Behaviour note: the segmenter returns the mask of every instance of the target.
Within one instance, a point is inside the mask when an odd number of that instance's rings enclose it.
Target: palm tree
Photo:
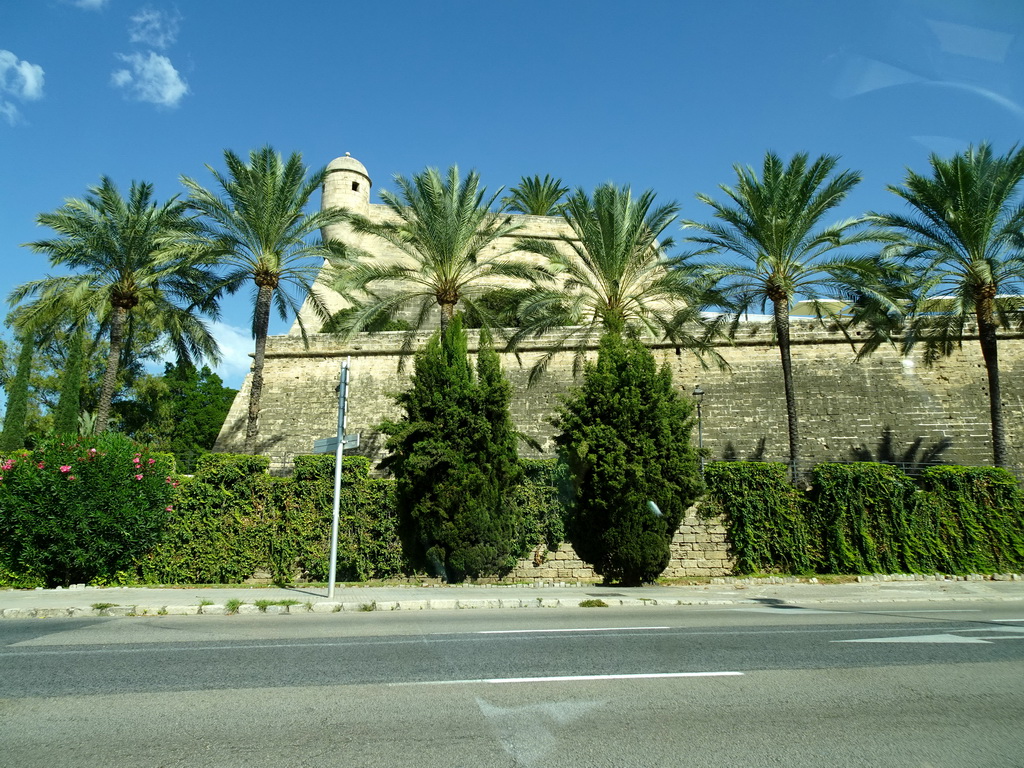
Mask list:
[[[679,347],[686,347],[725,365],[709,342],[714,330],[705,323],[700,311],[711,301],[700,267],[684,257],[668,257],[665,251],[673,242],[661,235],[674,220],[679,206],[673,202],[655,206],[655,193],[649,190],[634,199],[629,186],[599,185],[591,198],[583,189],[576,189],[560,211],[571,233],[562,236],[557,245],[549,240],[529,239],[520,241],[519,250],[545,257],[555,286],[540,285],[522,292],[519,303],[520,327],[510,339],[509,347],[516,347],[524,338],[554,331],[559,335],[556,344],[532,368],[529,381],[534,382],[560,348],[575,348],[574,374],[582,368],[586,348],[599,335],[610,331],[634,337],[651,336],[668,339]]]
[[[255,345],[245,442],[246,453],[255,453],[263,382],[264,359],[271,311],[275,304],[282,320],[295,313],[305,342],[306,336],[299,309],[306,297],[317,314],[326,319],[327,313],[322,300],[313,288],[324,259],[338,254],[337,248],[318,239],[315,234],[323,227],[341,220],[341,210],[329,209],[307,214],[305,210],[313,194],[324,182],[325,168],[310,173],[299,153],[292,153],[286,162],[269,145],[250,152],[248,163],[228,149],[224,153],[226,175],[207,165],[216,180],[217,189],[211,191],[189,177],[182,177],[182,182],[189,191],[189,205],[205,217],[203,243],[208,253],[216,255],[228,270],[220,284],[222,290],[232,294],[251,280],[255,287],[252,328]]]
[[[195,355],[217,360],[217,344],[196,313],[216,316],[216,302],[211,296],[216,277],[196,252],[181,246],[196,230],[195,221],[189,217],[186,204],[174,198],[159,206],[153,199],[153,185],[133,181],[126,201],[109,178],[103,177],[99,186],[91,187],[83,199],[69,199],[59,210],[39,215],[38,223],[55,231],[59,237],[26,244],[35,252],[48,254],[51,266],[73,269],[75,274],[48,277],[19,286],[9,295],[12,303],[33,299],[18,312],[18,324],[26,328],[47,329],[71,316],[80,327],[93,315],[109,337],[109,348],[96,415],[96,432],[105,431],[120,367],[127,358],[136,326],[145,326],[169,340],[181,362],[190,362]]]
[[[807,153],[796,154],[786,165],[775,153],[767,152],[760,178],[752,167],[734,166],[737,177],[736,187],[720,186],[729,201],[719,203],[703,193],[696,197],[713,208],[715,222],[683,221],[683,227],[701,231],[685,239],[701,247],[694,254],[733,254],[740,262],[712,264],[708,273],[722,292],[735,329],[741,317],[752,309],[762,312],[771,304],[775,333],[780,352],[786,402],[791,472],[796,473],[799,460],[799,439],[795,389],[792,375],[789,315],[794,302],[803,297],[816,297],[810,302],[819,318],[835,315],[834,304],[817,299],[840,299],[842,305],[878,295],[879,262],[873,258],[829,255],[837,249],[878,239],[878,232],[863,228],[864,220],[852,219],[822,226],[823,217],[842,202],[861,177],[856,171],[834,172],[839,158],[825,154],[810,163]]]
[[[398,195],[384,190],[380,196],[393,218],[375,220],[350,212],[345,217],[355,233],[373,235],[393,247],[402,256],[389,260],[352,249],[333,286],[341,294],[354,298],[357,310],[344,318],[344,332],[354,333],[383,318],[393,319],[404,309],[415,308],[417,329],[426,325],[435,307],[439,309],[441,329],[445,329],[460,305],[486,318],[491,314],[485,303],[478,300],[505,278],[531,279],[538,271],[530,265],[508,259],[500,241],[519,229],[510,216],[489,211],[500,192],[488,198],[475,170],[461,180],[457,166],[450,167],[444,179],[437,169],[429,168],[410,179],[397,175]]]
[[[905,351],[919,341],[926,343],[926,362],[948,354],[961,344],[967,322],[975,321],[988,379],[994,465],[1006,467],[1007,459],[999,375],[997,329],[1022,322],[1024,279],[1024,210],[1017,194],[1024,176],[1024,148],[1012,147],[1006,155],[995,156],[989,144],[983,143],[949,159],[930,155],[931,175],[925,176],[908,170],[903,186],[888,186],[889,190],[904,200],[910,210],[906,213],[868,214],[871,221],[894,230],[901,240],[889,248],[913,274],[915,288],[903,341]]]
[[[546,174],[543,179],[538,175],[531,177],[522,177],[518,185],[511,187],[509,195],[500,200],[504,210],[524,214],[544,216],[551,216],[558,215],[564,205],[560,201],[570,190],[562,184],[561,179],[554,178]]]

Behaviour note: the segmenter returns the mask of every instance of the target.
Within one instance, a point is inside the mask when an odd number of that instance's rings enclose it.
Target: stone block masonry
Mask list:
[[[735,564],[726,544],[726,530],[721,519],[704,520],[695,516],[695,510],[691,508],[677,530],[670,547],[670,562],[661,575],[666,578],[715,577],[732,575]],[[542,547],[520,562],[507,578],[511,580],[586,581],[598,578],[591,567],[578,558],[570,544],[564,542],[557,550],[549,551]]]
[[[938,461],[979,465],[992,463],[987,383],[977,338],[969,335],[954,355],[927,367],[918,353],[907,359],[887,347],[860,363],[842,332],[822,330],[817,323],[794,317],[792,321],[793,364],[803,461],[882,460],[910,464]],[[357,336],[344,346],[331,335],[312,335],[307,349],[300,340],[299,321],[310,332],[323,326],[308,300],[288,335],[268,339],[258,450],[270,457],[273,472],[289,472],[295,455],[311,452],[313,439],[333,434],[337,426],[335,388],[342,358],[352,355],[349,431],[362,434],[360,453],[378,460],[383,446],[375,425],[399,415],[392,396],[408,387],[412,360],[400,354],[406,335],[399,332]],[[659,361],[670,366],[677,386],[686,394],[698,383],[704,389],[703,434],[712,459],[788,460],[787,423],[779,354],[769,322],[744,322],[732,344],[721,343],[717,349],[730,364],[729,370],[706,369],[688,352],[663,343],[651,345]],[[527,388],[528,368],[558,341],[555,333],[524,343],[517,355],[502,353],[502,364],[515,389],[511,412],[518,429],[535,440],[550,454],[554,429],[550,424],[562,396],[573,383],[573,352],[557,352],[539,384]],[[1018,470],[1024,463],[1024,333],[1004,333],[999,350],[1009,460]],[[321,207],[349,209],[377,222],[395,221],[389,207],[370,203],[372,180],[364,164],[346,154],[328,164]],[[514,215],[519,230],[493,244],[483,255],[531,260],[540,258],[518,251],[518,237],[543,239],[566,251],[572,231],[561,217]],[[355,233],[347,223],[325,227],[322,238],[343,243],[355,257],[381,263],[399,263],[405,260],[400,250],[379,238]],[[216,451],[241,451],[250,382],[247,376],[217,440]],[[346,299],[329,288],[331,271],[324,269],[316,291],[332,313],[348,306]],[[412,348],[422,348],[428,334],[419,334]]]
[[[918,353],[908,359],[885,347],[860,363],[841,332],[823,330],[808,322],[794,322],[793,360],[802,454],[807,463],[840,460],[885,460],[911,464],[927,461],[981,465],[991,464],[987,379],[977,340],[969,337],[955,354],[927,367]],[[352,358],[348,431],[362,433],[360,453],[378,461],[384,443],[375,427],[384,419],[400,417],[393,396],[408,386],[413,360],[402,357],[403,332],[361,334],[343,346],[334,335],[311,334],[308,349],[298,336],[274,336],[268,340],[258,450],[271,457],[272,472],[289,472],[295,455],[310,453],[314,439],[334,434],[337,422],[335,390],[342,360]],[[660,343],[651,346],[659,362],[669,365],[679,390],[688,394],[698,382],[706,393],[703,403],[703,435],[712,459],[786,461],[788,454],[786,415],[778,351],[766,322],[743,325],[734,345],[721,344],[718,351],[730,362],[730,370],[704,369],[691,353]],[[516,355],[501,353],[502,365],[514,388],[512,415],[518,429],[541,444],[542,454],[526,449],[523,455],[552,456],[554,427],[550,424],[562,396],[573,384],[573,352],[557,352],[538,385],[527,387],[528,368],[556,342],[553,335],[530,340]],[[1000,341],[1001,382],[1010,461],[1017,468],[1024,462],[1024,334],[1004,334]],[[230,411],[215,448],[219,451],[242,451],[249,386],[248,376]],[[418,334],[413,347],[421,348],[429,334]],[[470,350],[476,351],[476,334],[470,331]]]

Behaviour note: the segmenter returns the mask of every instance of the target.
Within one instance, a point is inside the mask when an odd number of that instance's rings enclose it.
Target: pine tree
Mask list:
[[[519,553],[514,551],[515,511],[506,501],[520,474],[516,453],[515,434],[507,411],[512,391],[500,371],[497,354],[490,347],[490,338],[483,333],[475,377],[468,359],[466,336],[458,315],[443,332],[436,333],[416,359],[412,388],[396,398],[405,413],[403,420],[382,425],[390,454],[381,465],[395,473],[400,535],[407,558],[414,567],[444,577],[451,582],[509,571]]]
[[[556,438],[561,460],[567,464],[573,479],[573,498],[569,506],[566,533],[577,554],[607,580],[633,585],[654,580],[668,564],[670,542],[687,508],[702,492],[697,455],[689,441],[692,424],[692,405],[673,389],[669,368],[658,370],[651,352],[639,343],[610,332],[602,338],[596,364],[587,366],[582,386],[567,399],[554,424],[562,431]]]
[[[77,435],[79,431],[79,419],[83,364],[84,330],[78,329],[70,336],[65,368],[61,380],[61,389],[59,399],[54,414],[54,435]]]
[[[31,335],[26,333],[21,339],[21,345],[15,377],[9,382],[7,393],[7,405],[3,429],[0,433],[0,451],[12,451],[22,449],[25,443],[25,431],[28,400],[28,393],[34,347],[34,340]]]

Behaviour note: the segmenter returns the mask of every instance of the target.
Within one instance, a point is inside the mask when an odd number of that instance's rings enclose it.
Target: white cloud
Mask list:
[[[18,59],[16,55],[9,51],[0,49],[0,115],[12,125],[20,118],[20,112],[11,100],[27,101],[38,100],[43,96],[44,70],[40,66]]]
[[[0,99],[0,117],[3,117],[10,125],[14,125],[20,117],[20,112],[14,105]]]
[[[198,359],[194,361],[197,366],[208,365],[222,380],[225,386],[240,389],[246,376],[250,372],[254,343],[250,329],[232,326],[219,321],[209,322],[209,330],[217,341],[220,351],[221,362],[213,366],[207,359]],[[160,359],[148,362],[145,366],[150,373],[159,374],[163,372],[165,363],[173,363],[177,358],[168,350]]]
[[[144,44],[160,49],[164,49],[175,42],[179,29],[181,17],[177,10],[172,13],[161,11],[146,7],[130,18],[129,33],[131,42]]]
[[[214,367],[215,372],[221,377],[226,386],[240,388],[245,376],[249,373],[252,362],[251,356],[254,346],[251,329],[232,326],[219,321],[215,321],[210,324],[211,331],[219,344],[221,355],[221,362]]]
[[[73,5],[84,10],[102,10],[107,4],[108,0],[71,0]]]
[[[112,75],[111,81],[114,86],[123,89],[132,97],[138,100],[174,108],[188,92],[188,86],[168,58],[150,51],[148,55],[137,53],[128,55],[118,54],[118,58],[130,65],[130,69],[117,70]]]

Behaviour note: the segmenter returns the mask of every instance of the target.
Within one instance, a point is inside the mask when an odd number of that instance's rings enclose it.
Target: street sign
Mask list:
[[[338,437],[325,437],[314,441],[313,448],[313,454],[328,454],[337,452],[338,442]],[[342,444],[342,450],[351,450],[359,447],[360,441],[360,434],[353,434],[345,435]]]

